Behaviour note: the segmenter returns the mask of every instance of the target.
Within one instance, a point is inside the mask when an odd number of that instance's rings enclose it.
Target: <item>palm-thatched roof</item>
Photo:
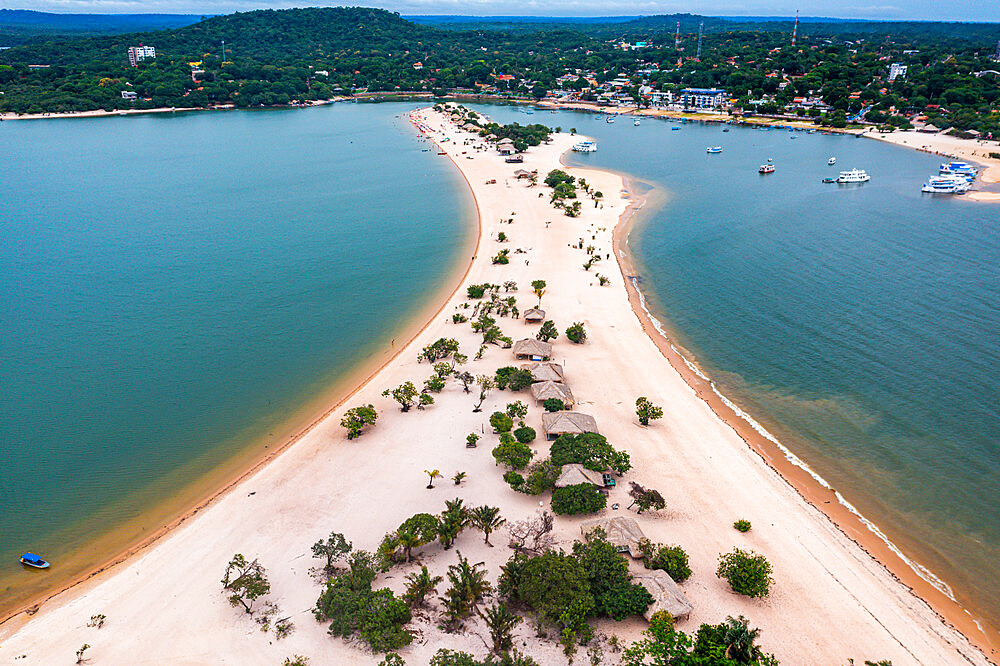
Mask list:
[[[548,399],[558,399],[568,406],[572,406],[575,402],[574,396],[568,386],[560,382],[550,381],[535,382],[530,386],[530,390],[535,400],[541,402]]]
[[[546,413],[542,415],[543,428],[548,438],[564,434],[599,433],[594,417],[579,412],[567,411],[561,411],[552,413]]]
[[[535,382],[550,381],[561,382],[564,378],[564,371],[560,364],[549,362],[535,362],[533,363],[521,365],[521,369],[530,371]]]
[[[608,541],[614,545],[619,552],[627,552],[634,558],[639,558],[643,556],[639,547],[640,542],[646,538],[636,521],[632,518],[625,516],[615,516],[608,518],[602,518],[585,521],[581,524],[581,531],[584,537],[598,528],[603,530]],[[603,475],[591,472],[601,477],[601,486],[603,486]],[[564,471],[568,464],[563,467]]]
[[[676,620],[686,620],[694,608],[675,581],[664,570],[648,570],[633,576],[632,582],[643,585],[654,598],[654,602],[643,613],[648,622],[657,611],[665,610]]]
[[[523,319],[527,322],[531,323],[543,321],[545,318],[545,311],[537,308],[530,308],[524,312]]]
[[[533,359],[548,360],[551,356],[552,344],[538,340],[534,338],[527,338],[517,341],[513,346],[513,352],[516,358],[524,357]]]
[[[587,469],[583,465],[576,463],[570,463],[562,466],[562,471],[559,477],[555,482],[555,487],[559,488],[574,485],[589,483],[600,488],[604,488],[604,482],[602,473]]]

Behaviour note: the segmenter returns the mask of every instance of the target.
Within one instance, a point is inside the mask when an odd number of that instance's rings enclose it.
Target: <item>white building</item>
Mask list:
[[[888,81],[893,82],[897,78],[906,78],[907,66],[899,63],[892,63],[889,68]]]
[[[145,46],[141,45],[137,47],[129,47],[128,54],[130,66],[137,67],[137,64],[147,59],[155,59],[156,55],[155,48],[150,46]]]
[[[133,91],[121,90],[121,98],[128,100],[133,101],[137,100],[137,93]]]
[[[712,88],[686,88],[681,91],[681,102],[684,108],[707,108],[716,109],[721,108],[726,104],[728,97],[725,90]]]

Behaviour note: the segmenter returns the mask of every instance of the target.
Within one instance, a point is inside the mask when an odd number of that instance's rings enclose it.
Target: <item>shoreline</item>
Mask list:
[[[596,415],[609,440],[631,443],[639,481],[669,484],[670,514],[642,519],[652,538],[679,540],[691,551],[695,580],[684,587],[698,609],[685,631],[706,620],[721,621],[724,614],[746,614],[765,631],[765,649],[782,648],[787,663],[815,663],[836,655],[838,664],[861,649],[871,658],[892,657],[902,664],[918,661],[912,650],[938,656],[938,663],[980,663],[978,651],[967,653],[964,640],[944,628],[910,592],[901,595],[881,564],[864,555],[811,504],[738,434],[685,379],[683,371],[647,327],[619,254],[620,278],[612,271],[610,288],[596,287],[567,244],[590,219],[603,246],[610,236],[614,252],[635,219],[634,200],[619,196],[628,188],[618,173],[569,166],[609,193],[606,212],[585,211],[583,220],[569,222],[520,184],[483,188],[481,177],[511,168],[494,164],[494,155],[458,160],[459,144],[435,142],[464,175],[478,211],[476,252],[451,295],[414,337],[340,403],[358,394],[384,408],[378,426],[353,446],[336,427],[336,406],[298,439],[242,478],[253,477],[252,501],[233,492],[237,486],[215,496],[198,518],[94,583],[88,598],[75,593],[48,606],[19,634],[5,634],[3,646],[14,652],[61,654],[85,637],[95,642],[94,659],[148,652],[156,636],[160,658],[182,660],[194,654],[243,655],[250,662],[306,649],[320,663],[376,660],[346,643],[332,639],[310,618],[279,648],[220,598],[217,571],[234,546],[272,566],[278,601],[288,609],[308,608],[315,598],[315,584],[295,573],[302,548],[333,522],[362,548],[377,545],[381,529],[395,524],[428,495],[418,466],[451,464],[474,465],[466,493],[524,514],[538,509],[536,499],[520,497],[504,487],[485,450],[473,455],[453,440],[486,417],[469,414],[459,387],[421,418],[419,412],[400,416],[387,400],[374,398],[375,380],[394,383],[427,369],[401,353],[419,350],[421,336],[456,335],[466,343],[478,337],[450,323],[436,321],[466,281],[498,275],[548,278],[551,287],[546,307],[563,323],[584,319],[594,339],[572,351],[567,369],[584,409]],[[774,561],[779,588],[764,604],[742,599],[721,587],[708,572],[718,552],[733,543],[753,545]],[[491,267],[484,246],[486,229],[498,230],[498,216],[517,209],[519,241],[539,246],[551,265],[538,269]],[[621,401],[648,389],[664,401],[668,417],[652,428],[637,430]],[[528,162],[547,169],[557,164],[568,137],[557,137],[557,145],[530,156]],[[473,559],[498,558],[503,548],[486,551],[480,539],[463,537],[461,549]],[[108,626],[98,636],[75,624],[97,610],[107,614]],[[727,527],[738,513],[754,519],[755,531],[742,538]],[[360,479],[361,490],[328,483],[331,472]],[[578,535],[578,520],[560,517],[556,528],[562,537]],[[157,622],[128,627],[129,618],[160,608]],[[614,632],[636,638],[644,623],[622,622]],[[539,657],[543,664],[565,663],[558,646],[540,645],[536,638],[531,651],[552,648],[558,660]],[[440,646],[424,642],[407,648],[407,660]],[[208,566],[186,567],[176,556],[186,552]],[[483,413],[503,406],[504,394],[492,396]],[[165,608],[158,602],[167,589],[175,600]],[[191,625],[213,627],[192,637]],[[615,369],[619,381],[598,383]],[[440,568],[439,558],[426,562]]]
[[[901,551],[876,524],[870,521],[843,496],[805,462],[765,430],[753,417],[714,388],[714,382],[677,348],[663,325],[647,307],[646,299],[635,278],[641,278],[638,261],[628,243],[640,210],[645,206],[645,197],[634,197],[635,207],[630,205],[613,231],[615,255],[627,288],[629,301],[645,332],[669,364],[722,421],[732,428],[753,452],[772,469],[808,504],[827,519],[918,599],[929,606],[947,625],[956,629],[988,657],[1000,653],[1000,641],[990,639],[989,631],[998,636],[997,628],[985,618],[976,618],[955,599],[948,584]],[[626,190],[632,198],[629,176],[623,175]]]
[[[190,519],[216,502],[299,441],[341,407],[402,353],[410,343],[422,334],[443,311],[466,279],[482,242],[481,224],[471,224],[454,267],[424,305],[403,321],[394,340],[400,343],[383,350],[375,349],[370,359],[363,361],[309,400],[310,406],[281,422],[274,428],[287,434],[278,435],[277,446],[267,442],[270,435],[260,435],[231,455],[218,468],[191,480],[181,490],[182,500],[171,497],[177,508],[163,511],[168,517],[166,521],[152,521],[158,526],[147,536],[126,539],[123,546],[110,547],[111,555],[97,559],[96,564],[86,567],[84,572],[57,583],[13,606],[0,608],[0,629],[17,622],[18,615],[31,616],[45,603],[58,595],[87,583],[152,547]],[[142,518],[137,517],[81,546],[82,550],[103,539],[113,539],[114,532],[141,524]],[[466,213],[478,221],[479,209],[471,185],[451,159],[469,194],[471,206]],[[154,514],[165,503],[161,502],[148,507],[143,514]],[[408,132],[414,128],[407,121]]]

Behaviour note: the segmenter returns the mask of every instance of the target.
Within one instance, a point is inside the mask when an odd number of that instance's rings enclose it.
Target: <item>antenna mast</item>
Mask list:
[[[699,32],[697,50],[696,56],[695,60],[700,60],[700,55],[702,44],[703,26],[704,22],[702,21],[699,26]]]
[[[791,41],[791,45],[794,46],[796,45],[797,37],[797,30],[799,19],[799,12],[797,9],[795,19]]]

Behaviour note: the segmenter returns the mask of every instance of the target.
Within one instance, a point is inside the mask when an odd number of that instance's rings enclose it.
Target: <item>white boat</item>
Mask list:
[[[969,175],[974,177],[977,175],[978,171],[976,167],[968,163],[956,161],[954,162],[940,164],[940,174],[943,175],[956,174]]]
[[[640,120],[636,119],[633,123],[634,126],[639,126],[640,124]]]
[[[865,170],[855,168],[848,171],[841,171],[836,182],[841,184],[860,183],[868,182],[870,177]]]
[[[596,142],[588,140],[584,140],[575,144],[571,149],[575,152],[594,152],[597,150],[597,146]]]
[[[774,173],[775,169],[773,164],[767,163],[769,164],[764,164],[760,166],[758,170],[760,174],[765,174]]]
[[[717,154],[723,152],[723,148],[720,146],[716,146],[714,147],[708,147],[706,150],[707,153],[712,154]]]
[[[925,193],[960,194],[969,190],[970,184],[966,178],[960,175],[948,175],[929,178],[927,183],[922,186],[921,191]]]
[[[836,157],[830,157],[828,160],[828,165],[832,165],[836,164]]]
[[[614,123],[615,121],[614,117],[610,116],[606,118],[606,123]]]

